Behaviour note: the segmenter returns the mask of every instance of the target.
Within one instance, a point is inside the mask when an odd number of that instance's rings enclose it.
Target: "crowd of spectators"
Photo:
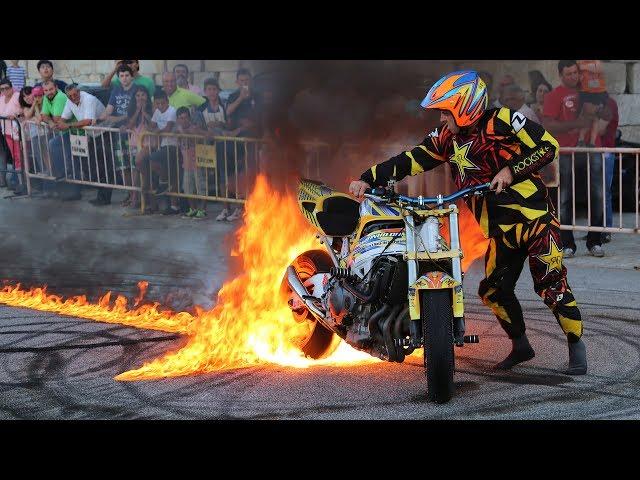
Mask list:
[[[39,178],[31,178],[32,189],[43,195],[66,201],[80,201],[82,188],[97,188],[97,196],[89,202],[98,207],[111,204],[112,188],[88,186],[89,182],[111,185],[141,186],[146,207],[144,213],[182,214],[188,218],[201,219],[207,216],[207,201],[200,199],[184,199],[167,193],[206,196],[221,194],[236,195],[236,186],[243,177],[245,162],[258,157],[256,149],[237,147],[232,140],[215,141],[213,136],[261,138],[265,126],[261,92],[255,90],[250,70],[240,68],[236,74],[237,89],[230,93],[226,102],[221,99],[221,90],[216,78],[207,78],[202,86],[190,83],[188,66],[177,64],[171,72],[163,72],[161,86],[141,73],[139,60],[119,60],[101,83],[102,88],[110,90],[106,105],[95,95],[75,83],[68,85],[55,77],[54,64],[48,59],[36,63],[40,78],[34,85],[26,85],[26,70],[15,60],[0,73],[0,116],[7,118],[2,123],[2,143],[0,147],[0,187],[7,187],[24,194],[25,187],[16,173],[23,165],[18,122],[26,141],[31,173],[40,174]],[[216,175],[196,163],[195,137],[216,148],[217,156]],[[242,216],[241,209],[225,202],[217,220],[235,221]],[[136,190],[130,190],[121,206],[139,209],[141,200]],[[77,136],[86,137],[88,157],[73,153],[72,141],[78,141]],[[63,181],[70,178],[84,181],[85,185]],[[111,130],[87,129],[95,126],[106,127]],[[165,200],[166,208],[159,209],[160,200]]]

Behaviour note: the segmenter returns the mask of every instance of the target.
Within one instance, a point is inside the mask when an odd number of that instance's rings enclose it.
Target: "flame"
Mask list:
[[[93,304],[88,302],[85,295],[71,297],[65,300],[60,296],[46,293],[46,286],[25,290],[18,284],[14,286],[6,285],[0,292],[0,303],[11,306],[22,307],[95,320],[108,323],[115,323],[175,333],[191,333],[194,317],[186,312],[175,313],[170,310],[159,310],[159,303],[147,304],[131,310],[127,307],[128,299],[119,294],[111,306],[111,291],[101,297],[97,303]],[[143,297],[147,282],[138,282],[140,293],[136,301],[136,306]]]
[[[484,256],[488,246],[489,240],[485,238],[480,227],[476,221],[473,215],[464,202],[459,202],[459,210],[460,212],[458,217],[459,223],[460,240],[461,246],[464,256],[462,260],[462,270],[466,271],[471,264],[477,259]]]
[[[158,303],[140,305],[148,288],[148,282],[138,282],[139,293],[130,310],[126,297],[118,295],[113,302],[109,291],[93,305],[82,295],[66,299],[46,292],[46,287],[23,290],[20,285],[4,287],[0,292],[0,303],[136,327],[188,334],[190,338],[184,347],[145,364],[141,367],[116,376],[116,380],[139,380],[172,377],[268,363],[301,368],[317,365],[350,365],[378,360],[341,342],[330,357],[320,360],[305,359],[296,342],[308,333],[307,322],[296,323],[287,304],[281,284],[287,266],[301,253],[319,247],[315,233],[300,214],[294,196],[290,194],[281,195],[271,188],[261,174],[245,205],[244,223],[236,234],[237,248],[231,253],[241,259],[241,274],[223,285],[219,292],[216,306],[209,311],[196,307],[194,314],[161,309]],[[486,249],[486,241],[468,210],[463,209],[460,216],[460,228],[465,256],[463,265],[467,266]]]

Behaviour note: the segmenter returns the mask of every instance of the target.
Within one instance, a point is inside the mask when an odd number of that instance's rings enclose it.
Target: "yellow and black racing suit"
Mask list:
[[[581,337],[583,329],[580,312],[566,279],[566,268],[562,263],[562,247],[559,224],[545,185],[536,172],[558,155],[558,142],[540,125],[527,119],[521,113],[504,108],[486,110],[476,125],[454,134],[444,125],[433,131],[417,146],[369,169],[360,178],[372,186],[385,186],[392,176],[398,181],[409,175],[416,175],[449,161],[454,182],[459,189],[490,182],[501,169],[508,165],[514,179],[511,185],[499,194],[488,194],[481,197],[472,196],[466,200],[484,234],[490,241],[485,257],[485,277],[480,284],[479,293],[484,303],[491,308],[510,338],[517,338],[525,332],[522,309],[513,291],[527,256],[536,291],[551,309],[570,342],[576,341]]]

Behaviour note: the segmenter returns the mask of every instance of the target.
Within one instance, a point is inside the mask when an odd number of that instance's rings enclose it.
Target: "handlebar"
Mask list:
[[[468,187],[453,193],[447,196],[438,195],[437,197],[410,197],[398,194],[391,190],[383,187],[369,188],[365,190],[365,196],[391,201],[397,201],[414,206],[422,206],[432,204],[442,205],[446,202],[451,202],[472,194],[480,194],[489,190],[490,183]]]

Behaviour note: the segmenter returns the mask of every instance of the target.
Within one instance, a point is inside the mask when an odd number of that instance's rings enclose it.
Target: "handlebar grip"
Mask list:
[[[386,194],[387,190],[385,188],[381,187],[377,187],[373,188],[367,188],[364,193],[367,194],[378,196],[382,196]]]

